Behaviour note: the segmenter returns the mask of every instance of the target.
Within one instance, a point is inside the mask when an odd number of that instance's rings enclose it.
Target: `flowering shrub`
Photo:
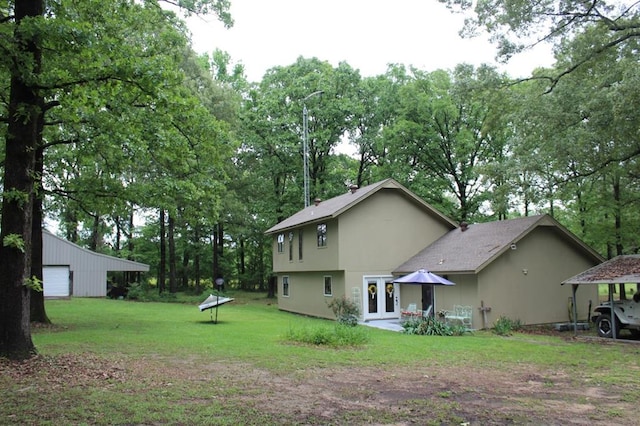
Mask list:
[[[359,310],[358,306],[351,300],[346,298],[345,296],[341,296],[343,297],[333,299],[329,302],[327,304],[332,310],[337,319],[338,323],[348,326],[355,326],[358,324]]]
[[[504,316],[500,316],[496,321],[492,330],[496,334],[503,336],[510,336],[513,332],[521,329],[522,327],[520,320],[512,320]]]

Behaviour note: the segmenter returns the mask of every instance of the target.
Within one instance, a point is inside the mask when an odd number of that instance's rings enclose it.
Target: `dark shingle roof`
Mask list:
[[[466,231],[462,232],[460,228],[451,231],[440,238],[393,271],[394,276],[409,273],[419,269],[425,269],[437,273],[477,273],[503,252],[510,249],[511,244],[515,244],[537,226],[554,226],[566,237],[582,247],[591,254],[594,260],[601,260],[600,256],[574,236],[551,217],[547,215],[540,215],[507,220],[469,225]]]
[[[298,212],[279,223],[268,229],[265,233],[270,234],[298,227],[306,224],[334,218],[380,190],[387,189],[398,190],[402,194],[416,203],[420,205],[440,220],[452,226],[456,226],[455,222],[439,212],[396,181],[393,179],[388,179],[360,188],[352,193],[351,191],[336,197],[323,201],[318,205],[312,205]]]
[[[595,284],[640,283],[640,255],[622,255],[609,260],[601,264],[597,265],[566,280],[561,284]]]

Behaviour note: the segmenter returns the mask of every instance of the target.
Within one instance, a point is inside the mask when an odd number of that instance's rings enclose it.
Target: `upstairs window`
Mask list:
[[[289,261],[293,261],[293,244],[294,234],[295,233],[291,232],[289,234]]]
[[[284,251],[284,239],[285,237],[283,233],[277,235],[277,252],[279,253],[283,253]]]
[[[298,252],[300,262],[302,259],[303,261],[303,235],[302,231],[299,231],[298,236]]]
[[[327,227],[325,223],[322,223],[317,225],[317,246],[320,247],[326,247],[327,243]]]

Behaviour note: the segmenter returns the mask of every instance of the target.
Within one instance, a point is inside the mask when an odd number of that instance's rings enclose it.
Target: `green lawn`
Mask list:
[[[219,307],[217,324],[212,323],[209,312],[200,312],[195,304],[146,303],[101,299],[52,300],[46,302],[46,309],[55,327],[34,329],[33,339],[40,355],[34,367],[18,366],[5,360],[0,371],[0,388],[4,396],[0,401],[0,424],[289,424],[326,424],[326,418],[315,414],[301,414],[299,408],[277,412],[263,407],[264,398],[298,390],[275,386],[281,381],[289,383],[314,382],[341,372],[383,372],[380,377],[399,377],[412,371],[438,372],[446,378],[448,370],[459,376],[466,370],[483,377],[499,376],[511,370],[545,372],[560,370],[571,386],[597,381],[598,385],[613,388],[624,382],[624,389],[618,391],[620,399],[635,402],[640,399],[640,349],[634,344],[604,344],[553,336],[516,333],[509,337],[499,337],[490,332],[480,332],[458,337],[413,336],[365,327],[369,342],[359,347],[331,348],[297,344],[285,339],[290,330],[308,327],[334,327],[334,322],[280,312],[275,304],[261,295],[237,294],[235,302]],[[387,418],[388,410],[343,408],[334,424],[395,423],[416,412],[433,413],[433,407],[424,407],[425,398],[417,402],[407,399],[399,403],[397,414]],[[461,397],[465,393],[440,390],[436,403],[451,405],[450,414],[435,417],[434,424],[464,421],[470,416],[453,396]],[[614,407],[604,412],[596,410],[595,420],[611,416],[624,424]],[[491,414],[473,413],[476,419],[492,419]],[[270,377],[261,384],[260,377]],[[14,371],[27,370],[17,376]]]

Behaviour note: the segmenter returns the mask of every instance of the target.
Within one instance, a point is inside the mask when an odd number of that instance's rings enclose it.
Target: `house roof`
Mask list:
[[[419,269],[426,269],[440,274],[449,273],[477,273],[510,248],[537,227],[542,226],[550,226],[555,228],[560,236],[576,246],[596,261],[601,262],[603,257],[586,245],[549,215],[539,215],[508,220],[474,224],[470,225],[463,232],[461,227],[451,231],[440,238],[394,270],[392,274],[397,275],[407,274]]]
[[[593,267],[570,278],[562,282],[562,284],[613,284],[636,283],[640,283],[640,255],[621,255]]]
[[[387,179],[378,182],[321,202],[317,205],[312,205],[300,211],[265,231],[266,234],[271,234],[299,227],[306,224],[312,223],[334,218],[380,191],[387,190],[393,190],[397,191],[408,199],[433,215],[436,219],[453,227],[458,226],[455,222],[438,211],[430,205],[393,179]]]

